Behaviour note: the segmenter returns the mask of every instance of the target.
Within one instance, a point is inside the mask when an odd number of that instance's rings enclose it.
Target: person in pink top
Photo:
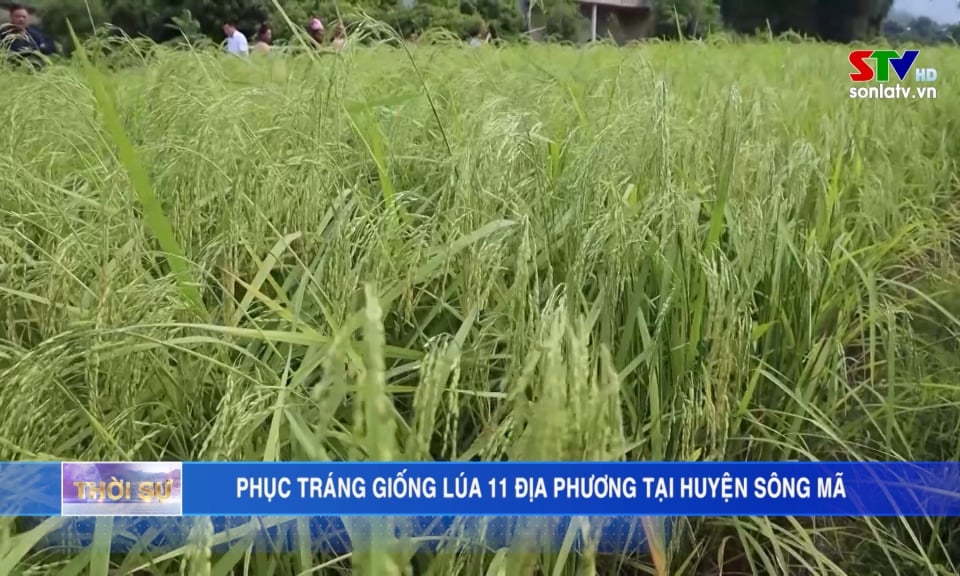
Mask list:
[[[311,39],[318,44],[322,44],[324,39],[324,27],[322,21],[318,18],[314,18],[309,22],[308,31]]]

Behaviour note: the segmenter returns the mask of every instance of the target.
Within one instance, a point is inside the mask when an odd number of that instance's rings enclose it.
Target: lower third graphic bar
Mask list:
[[[181,516],[183,512],[182,505],[182,462],[123,462],[86,463],[66,462],[61,465],[62,492],[61,497],[61,516]]]

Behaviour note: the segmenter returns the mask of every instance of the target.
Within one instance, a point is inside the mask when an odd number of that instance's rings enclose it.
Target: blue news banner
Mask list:
[[[433,542],[454,538],[458,542],[499,548],[522,536],[557,546],[567,532],[572,518],[589,518],[593,538],[603,551],[640,550],[646,545],[641,518],[651,519],[666,532],[670,518],[732,516],[960,516],[960,463],[359,463],[91,463],[0,463],[0,515],[28,517],[70,516],[67,526],[45,544],[56,546],[85,546],[92,534],[93,516],[115,516],[114,532],[123,536],[114,549],[145,544],[159,550],[183,545],[192,522],[186,516],[213,517],[214,528],[228,539],[260,538],[283,547],[283,537],[297,538],[289,529],[304,530],[303,517],[318,550],[349,551],[349,532],[389,525],[393,535]]]

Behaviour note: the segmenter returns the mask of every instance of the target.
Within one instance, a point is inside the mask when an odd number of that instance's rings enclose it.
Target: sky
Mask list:
[[[893,9],[905,11],[917,16],[926,16],[942,23],[951,23],[960,22],[960,8],[958,8],[958,0],[894,0]]]

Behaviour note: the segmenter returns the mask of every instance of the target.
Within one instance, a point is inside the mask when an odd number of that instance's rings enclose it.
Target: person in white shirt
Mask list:
[[[249,52],[248,42],[246,37],[231,23],[227,23],[223,25],[223,30],[226,37],[226,51],[231,54],[246,56]]]
[[[491,40],[491,34],[485,25],[482,27],[478,27],[469,39],[469,46],[473,48],[478,48]]]

